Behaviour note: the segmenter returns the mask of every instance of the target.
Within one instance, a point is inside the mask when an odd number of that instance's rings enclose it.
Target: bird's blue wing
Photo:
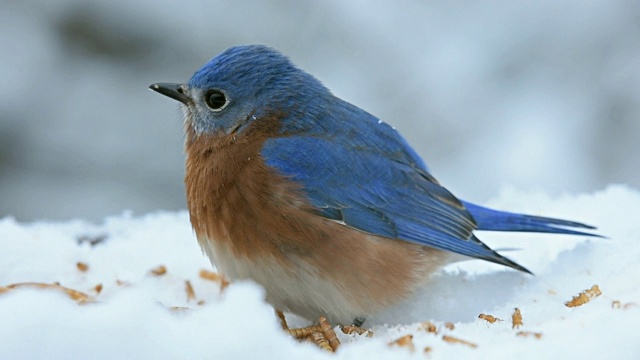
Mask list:
[[[477,225],[462,203],[443,187],[428,173],[424,164],[397,133],[385,124],[377,124],[386,127],[377,133],[368,129],[349,137],[349,131],[336,132],[331,137],[325,134],[273,138],[266,141],[261,152],[266,164],[292,180],[300,183],[320,216],[343,222],[347,226],[373,234],[407,241],[509,266],[524,271],[528,271],[512,261],[501,256],[486,246],[471,233]]]

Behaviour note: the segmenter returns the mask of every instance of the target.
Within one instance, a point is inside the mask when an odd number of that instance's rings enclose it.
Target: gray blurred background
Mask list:
[[[138,214],[160,209],[184,209],[181,113],[174,101],[147,90],[148,85],[157,81],[184,82],[211,57],[234,44],[260,43],[270,45],[289,55],[299,66],[318,77],[331,91],[397,127],[428,163],[435,176],[458,196],[479,203],[497,195],[503,187],[544,191],[552,195],[596,191],[613,182],[640,186],[640,141],[640,1],[485,1],[481,4],[459,1],[260,1],[0,0],[0,217],[12,215],[20,220],[84,218],[94,221],[128,209]]]

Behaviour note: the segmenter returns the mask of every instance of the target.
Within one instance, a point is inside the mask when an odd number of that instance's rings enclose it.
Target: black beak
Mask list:
[[[186,93],[186,85],[182,84],[168,83],[157,83],[150,85],[150,89],[164,95],[181,102],[186,105],[192,101]]]

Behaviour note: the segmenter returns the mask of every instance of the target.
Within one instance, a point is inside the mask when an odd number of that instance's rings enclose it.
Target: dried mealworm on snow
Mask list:
[[[167,269],[166,266],[162,265],[159,266],[151,270],[150,271],[151,274],[155,276],[161,276],[166,274],[167,273]]]
[[[4,288],[0,288],[0,293],[19,288],[28,287],[43,289],[51,289],[60,290],[64,292],[72,299],[76,301],[81,304],[94,300],[90,296],[82,292],[69,288],[62,286],[58,283],[46,284],[48,283],[28,282],[24,283],[18,283],[9,285]]]
[[[342,326],[341,328],[342,332],[349,335],[352,334],[357,333],[355,334],[361,335],[366,334],[367,337],[373,337],[374,333],[371,330],[352,325],[347,325],[349,326]]]
[[[76,265],[77,269],[82,272],[84,272],[88,271],[89,267],[88,264],[81,262],[77,262]]]
[[[390,346],[396,346],[405,347],[409,349],[412,353],[415,349],[415,347],[413,343],[413,335],[409,334],[401,337],[393,341],[388,344]]]
[[[311,337],[314,341],[320,348],[329,352],[334,352],[334,350],[329,344],[329,343],[325,337],[322,332],[313,332],[311,336]]]
[[[518,336],[527,337],[532,336],[536,338],[537,339],[541,339],[542,337],[542,333],[538,332],[525,331],[521,331],[515,334]]]
[[[479,314],[478,318],[486,321],[490,323],[494,323],[498,321],[502,321],[502,320],[491,315],[482,313],[480,314]]]
[[[285,316],[283,312],[279,310],[275,310],[276,315],[278,318],[281,326],[283,330],[288,330],[289,328],[289,327],[286,321]]]
[[[521,312],[519,308],[515,308],[514,311],[514,313],[512,315],[512,328],[516,329],[523,325],[522,316]]]
[[[215,272],[204,269],[199,270],[199,277],[206,280],[213,281],[221,281],[222,277],[221,275]]]
[[[565,306],[570,307],[576,307],[581,306],[587,303],[593,298],[601,295],[602,294],[597,284],[588,289],[582,291],[578,296],[574,296],[570,301],[565,302]]]
[[[224,276],[218,273],[211,271],[203,269],[199,271],[199,277],[203,279],[216,282],[220,282],[220,292],[222,292],[229,284],[229,283]]]
[[[185,290],[187,295],[187,299],[188,301],[192,300],[196,298],[195,292],[189,280],[186,280],[185,283]]]
[[[330,346],[333,350],[335,352],[339,346],[340,342],[337,338],[337,336],[331,325],[325,317],[320,316],[319,321],[321,330],[324,336],[327,340]]]
[[[317,332],[321,333],[322,331],[320,327],[321,326],[311,326],[303,328],[287,329],[286,328],[286,332],[287,332],[293,337],[297,339],[304,339],[310,337],[313,333]]]
[[[446,342],[450,343],[461,344],[474,348],[477,348],[478,346],[477,344],[464,340],[452,336],[444,335],[443,335],[442,339]]]
[[[437,330],[436,325],[428,321],[427,321],[420,324],[419,330],[423,330],[428,332],[431,333],[437,333]]]

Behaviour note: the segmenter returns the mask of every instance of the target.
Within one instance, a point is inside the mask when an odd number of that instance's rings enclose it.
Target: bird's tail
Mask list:
[[[472,203],[462,202],[477,223],[477,230],[500,231],[532,232],[561,234],[580,235],[601,237],[603,236],[583,231],[596,229],[595,227],[577,222],[558,219],[499,211],[479,206]]]

